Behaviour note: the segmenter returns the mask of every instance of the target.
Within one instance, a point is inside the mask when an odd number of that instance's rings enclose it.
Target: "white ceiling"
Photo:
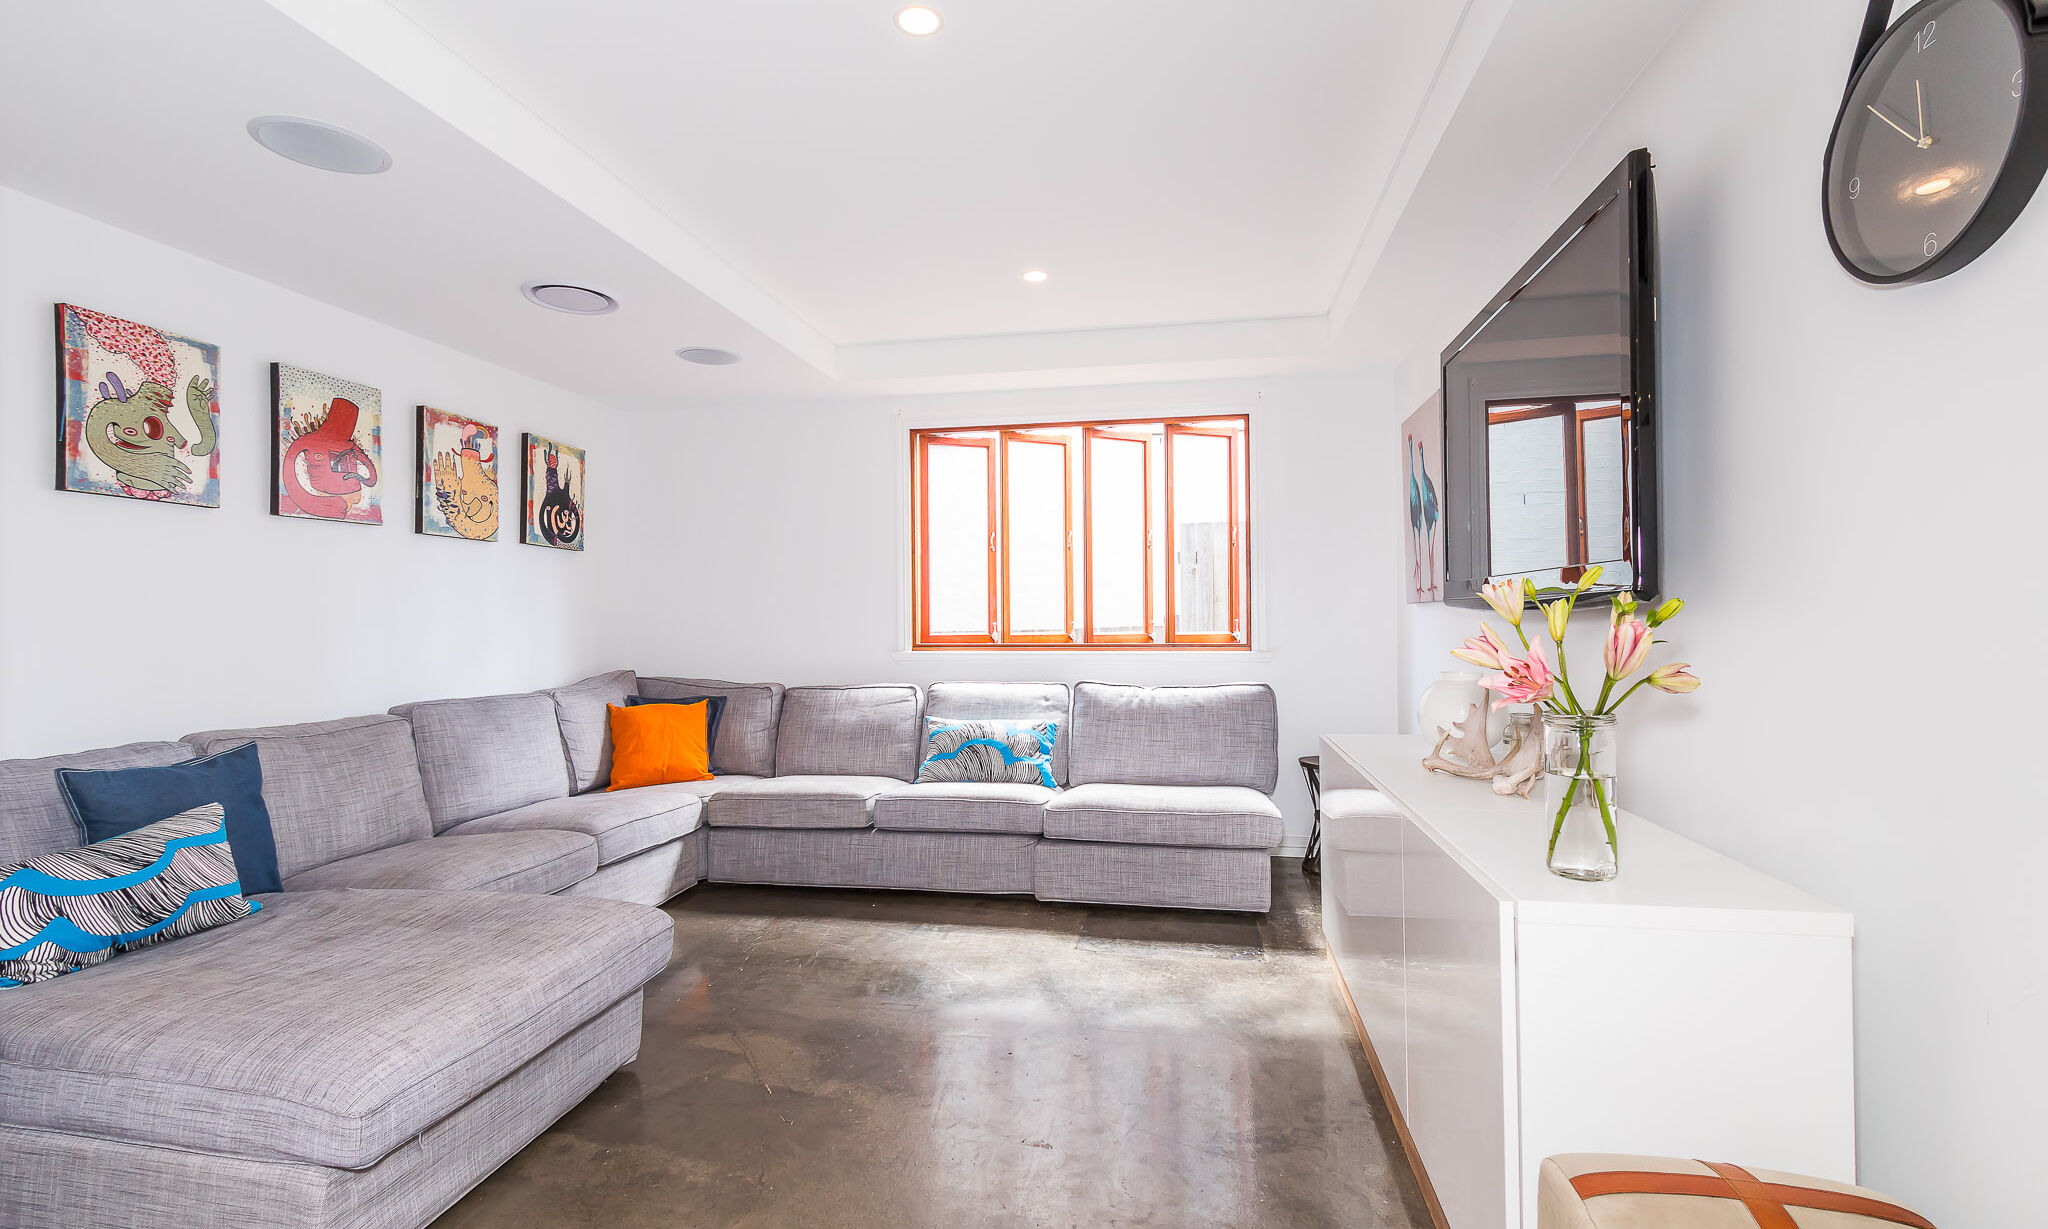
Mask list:
[[[895,0],[786,0],[780,3],[650,4],[643,0],[392,0],[400,11],[736,264],[836,344],[1324,315],[1462,9],[1459,3],[1295,3],[1283,14],[1233,0],[940,0],[946,26],[933,38],[907,38],[890,23]],[[1051,274],[1039,287],[1019,279],[1028,268]]]
[[[1205,0],[937,0],[946,28],[920,41],[892,28],[896,0],[681,3],[629,0],[97,0],[0,7],[0,182],[538,377],[631,407],[1252,374],[1383,358],[1367,319],[1399,328],[1400,306],[1375,293],[1393,236],[1431,223],[1410,210],[1422,185],[1442,186],[1439,143],[1472,99],[1503,96],[1503,76],[1556,60],[1591,67],[1597,83],[1518,104],[1545,119],[1542,156],[1590,127],[1694,0],[1307,0],[1273,7]],[[324,174],[273,157],[247,138],[242,125],[257,114],[304,114],[365,132],[394,154],[390,173],[362,178]],[[587,282],[619,297],[619,313],[583,320],[535,310],[516,293],[534,278]],[[736,368],[692,368],[671,355],[681,345],[723,346],[746,356]],[[88,62],[177,66],[156,71],[81,76]]]

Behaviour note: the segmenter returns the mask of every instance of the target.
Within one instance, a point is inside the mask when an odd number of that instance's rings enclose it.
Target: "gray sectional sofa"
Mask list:
[[[54,770],[166,765],[255,740],[284,883],[248,920],[137,952],[43,985],[0,992],[0,1226],[248,1224],[338,1227],[424,1226],[639,1052],[641,988],[670,961],[673,924],[656,906],[700,881],[1032,895],[1058,901],[1253,911],[1270,906],[1270,849],[1281,841],[1275,700],[1265,686],[1148,689],[1089,684],[964,683],[791,688],[613,672],[545,692],[403,704],[385,715],[227,731],[0,765],[0,865],[78,844]],[[708,781],[611,792],[607,708],[636,692],[649,698],[726,697]],[[1052,786],[915,782],[927,717],[1058,720]]]

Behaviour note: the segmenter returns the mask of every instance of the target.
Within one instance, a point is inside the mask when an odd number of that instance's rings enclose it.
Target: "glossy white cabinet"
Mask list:
[[[1610,884],[1582,884],[1551,876],[1542,864],[1547,833],[1537,802],[1495,797],[1485,784],[1432,775],[1419,767],[1428,742],[1410,737],[1340,737],[1323,739],[1323,922],[1330,951],[1448,1229],[1535,1229],[1534,1185],[1541,1158],[1561,1152],[1638,1152],[1700,1157],[1855,1180],[1850,915],[1628,813],[1621,817],[1622,874]]]

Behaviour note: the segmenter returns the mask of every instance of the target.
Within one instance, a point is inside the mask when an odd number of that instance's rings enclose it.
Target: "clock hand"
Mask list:
[[[1921,82],[1916,78],[1916,109],[1920,134],[1916,144],[1921,148],[1928,148],[1933,142],[1926,132],[1924,105],[1924,99]]]
[[[1920,145],[1920,140],[1873,105],[1866,104],[1868,110],[1882,120],[1908,140],[1918,146]]]

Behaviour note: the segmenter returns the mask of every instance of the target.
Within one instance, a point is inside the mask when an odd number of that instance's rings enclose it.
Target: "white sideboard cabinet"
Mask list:
[[[1419,766],[1430,741],[1415,737],[1347,736],[1322,739],[1323,929],[1345,993],[1438,1217],[1449,1229],[1536,1229],[1535,1186],[1541,1159],[1562,1152],[1646,1153],[1689,1157],[1855,1180],[1851,955],[1853,917],[1766,875],[1626,812],[1619,818],[1620,876],[1603,885],[1553,877],[1543,864],[1548,829],[1538,801],[1496,797],[1485,783],[1431,774]]]

